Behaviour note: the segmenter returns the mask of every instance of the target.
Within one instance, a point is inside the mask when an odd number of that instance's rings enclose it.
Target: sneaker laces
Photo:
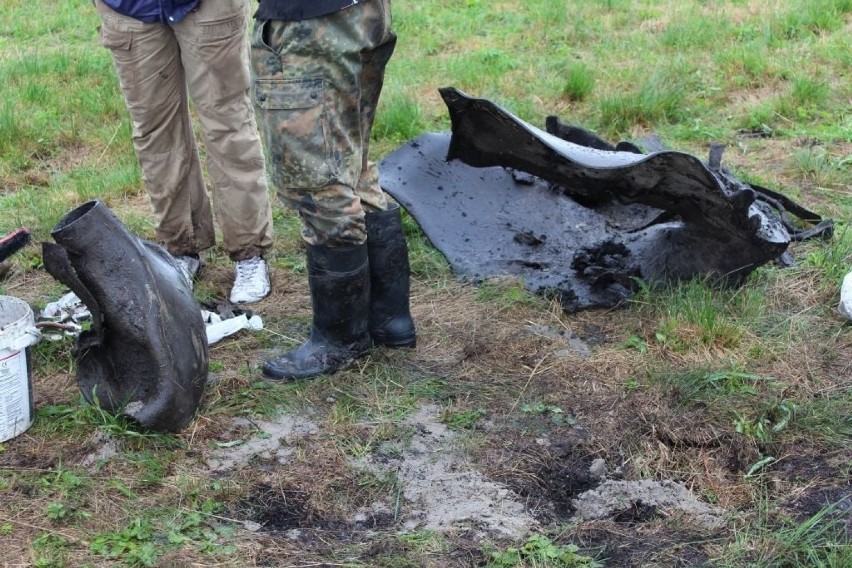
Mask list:
[[[269,293],[269,278],[266,266],[266,262],[259,255],[245,260],[238,261],[236,267],[236,276],[234,279],[234,286],[233,290],[243,290],[253,295],[257,294],[262,297]]]
[[[258,257],[236,262],[236,274],[234,287],[244,287],[255,290],[264,288],[264,280],[262,277],[258,278],[258,273],[262,272],[264,262],[262,258]]]
[[[268,268],[266,263],[260,256],[236,262],[235,269],[235,278],[230,297],[231,303],[253,303],[267,296],[270,291],[270,286]]]

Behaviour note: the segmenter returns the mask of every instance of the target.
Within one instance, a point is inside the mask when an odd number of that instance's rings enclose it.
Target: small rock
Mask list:
[[[599,480],[604,478],[607,472],[605,462],[605,460],[601,458],[596,458],[591,464],[589,468],[589,472],[592,477]]]

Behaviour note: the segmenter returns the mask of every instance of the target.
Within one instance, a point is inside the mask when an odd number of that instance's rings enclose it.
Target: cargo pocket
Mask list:
[[[325,111],[323,77],[290,80],[278,79],[259,79],[255,81],[254,97],[273,168],[273,175],[281,186],[295,188],[311,188],[325,186],[336,178],[338,169],[331,160],[328,117]]]
[[[217,44],[220,40],[225,40],[244,33],[246,20],[242,12],[237,12],[230,14],[226,14],[216,18],[200,20],[196,20],[196,26],[197,30],[196,41],[200,44]]]
[[[99,42],[101,46],[114,51],[129,51],[132,43],[132,36],[129,32],[112,30],[105,25],[101,25],[99,28]]]
[[[125,95],[128,104],[132,104],[133,100],[139,96],[136,88],[139,63],[135,60],[131,50],[133,43],[133,36],[131,32],[113,29],[102,24],[99,29],[99,42],[102,47],[109,49],[112,55],[117,75]]]

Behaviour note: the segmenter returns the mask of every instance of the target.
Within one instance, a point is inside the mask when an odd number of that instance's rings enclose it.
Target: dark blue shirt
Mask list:
[[[173,24],[178,22],[199,5],[200,0],[101,0],[108,6],[119,13],[147,23],[153,23],[158,22],[168,24]]]
[[[259,20],[279,20],[290,21],[311,19],[339,11],[359,3],[359,0],[260,0],[260,6],[254,17]]]

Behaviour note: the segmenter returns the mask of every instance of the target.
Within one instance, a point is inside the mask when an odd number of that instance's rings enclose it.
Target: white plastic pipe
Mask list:
[[[852,320],[852,271],[844,277],[840,292],[840,301],[838,307],[839,312],[848,319]]]
[[[208,345],[212,345],[222,339],[243,329],[258,330],[263,329],[263,322],[259,315],[254,315],[249,319],[244,313],[239,316],[207,324],[206,329]]]

